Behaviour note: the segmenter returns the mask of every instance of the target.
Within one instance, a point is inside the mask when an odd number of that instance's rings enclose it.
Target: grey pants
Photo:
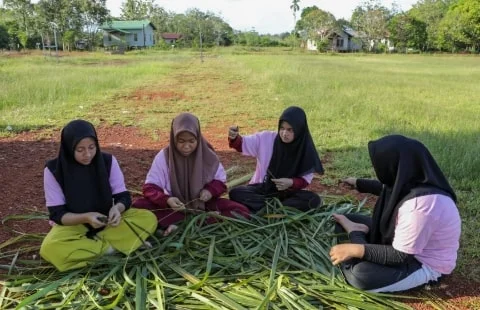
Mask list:
[[[400,265],[390,266],[374,263],[355,258],[341,263],[341,270],[349,284],[357,288],[364,290],[371,290],[385,287],[398,282],[404,279],[422,267],[421,263],[412,256],[407,261]],[[368,234],[359,231],[350,233],[349,238],[351,243],[360,244],[367,244]],[[353,222],[365,224],[371,229],[372,225],[372,219],[367,216],[355,214],[344,215]],[[334,230],[338,233],[345,232],[341,226],[337,224]],[[346,237],[344,238],[339,238],[339,241],[345,241],[349,239]]]
[[[284,205],[304,211],[320,206],[321,202],[320,196],[310,191],[304,190],[281,191],[266,193],[264,190],[263,184],[250,184],[250,185],[235,187],[229,193],[230,199],[246,206],[253,212],[257,212],[265,206],[265,200],[274,197],[279,199]]]

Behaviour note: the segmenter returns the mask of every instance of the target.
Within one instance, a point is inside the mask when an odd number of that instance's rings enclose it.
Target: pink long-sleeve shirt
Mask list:
[[[62,189],[60,185],[55,178],[51,171],[46,167],[44,170],[44,189],[46,202],[46,206],[48,207],[64,205],[66,204],[66,200]],[[112,162],[110,174],[109,178],[109,182],[111,187],[112,195],[123,192],[127,191],[124,180],[124,176],[116,159],[112,154]]]
[[[254,174],[249,183],[249,184],[262,183],[266,175],[269,164],[273,154],[274,142],[278,132],[270,131],[262,131],[252,135],[242,136],[233,141],[230,141],[230,146],[237,149],[235,143],[241,137],[241,151],[243,155],[255,157],[256,159],[256,168]],[[313,172],[293,179],[294,179],[294,184],[293,188],[303,188],[312,182],[313,176]],[[300,178],[306,182],[299,181]]]
[[[151,184],[155,185],[163,190],[165,195],[171,196],[171,186],[169,174],[169,169],[168,164],[166,160],[165,153],[165,149],[162,149],[156,156],[148,173],[146,179],[145,184]],[[221,163],[220,163],[216,173],[213,181],[221,182],[226,190],[225,184],[227,179],[225,170]],[[215,191],[211,194],[215,197]],[[208,183],[206,186],[211,192],[213,191],[208,188]]]
[[[398,211],[394,237],[392,246],[399,251],[414,255],[417,260],[430,267],[434,270],[443,274],[450,274],[456,266],[457,254],[461,230],[461,222],[458,210],[454,202],[449,196],[434,194],[414,198],[404,202]]]

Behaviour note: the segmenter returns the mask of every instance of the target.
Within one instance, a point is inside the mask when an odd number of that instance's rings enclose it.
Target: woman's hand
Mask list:
[[[108,220],[108,224],[114,227],[119,225],[120,223],[121,218],[121,214],[125,209],[123,205],[124,204],[116,204],[114,205],[113,205],[109,212]]]
[[[348,177],[346,178],[341,180],[341,182],[342,182],[348,185],[353,188],[357,188],[356,187],[357,178],[352,177]]]
[[[176,211],[180,211],[185,209],[185,205],[176,197],[170,197],[169,199],[168,197],[167,203],[172,209]]]
[[[333,265],[337,265],[349,259],[354,258],[363,258],[365,249],[363,245],[359,244],[345,243],[346,244],[341,244],[333,246],[330,251],[330,257]]]
[[[89,213],[85,213],[86,221],[86,223],[90,224],[94,229],[95,229],[106,226],[108,222],[108,218],[105,215],[98,212],[87,212]]]
[[[232,126],[230,126],[229,129],[228,133],[228,137],[230,140],[234,140],[238,137],[239,133],[239,127],[236,125]]]
[[[287,178],[281,178],[277,179],[271,179],[271,181],[275,184],[277,189],[280,191],[286,190],[286,189],[290,188],[293,184],[293,179]]]
[[[205,189],[202,189],[200,193],[199,198],[201,201],[205,202],[209,201],[212,197],[212,194],[210,193],[211,192]]]

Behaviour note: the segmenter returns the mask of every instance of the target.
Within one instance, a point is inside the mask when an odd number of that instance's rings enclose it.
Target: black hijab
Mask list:
[[[374,209],[372,228],[370,235],[370,242],[377,244],[392,244],[398,210],[402,203],[415,197],[433,194],[441,194],[451,197],[456,203],[456,195],[431,154],[421,142],[399,135],[390,135],[374,141],[370,141],[368,145],[369,152],[373,167],[379,181],[384,185]]]
[[[96,132],[92,124],[83,120],[74,120],[67,124],[63,129],[61,135],[61,143],[58,157],[47,162],[47,167],[55,177],[62,189],[64,194],[68,211],[74,213],[83,213],[96,211],[108,216],[109,211],[112,205],[112,195],[109,178],[112,159],[111,154],[101,153]],[[74,157],[75,148],[80,141],[88,137],[93,138],[96,145],[97,151],[92,161],[89,165],[84,165],[77,162]]]
[[[290,178],[302,176],[315,171],[322,174],[324,170],[309,130],[305,113],[301,107],[291,106],[284,111],[281,116],[278,123],[278,132],[283,121],[287,122],[293,128],[294,136],[294,140],[290,143],[283,143],[278,133],[275,138],[273,149],[273,153],[269,164],[268,171],[270,178]]]

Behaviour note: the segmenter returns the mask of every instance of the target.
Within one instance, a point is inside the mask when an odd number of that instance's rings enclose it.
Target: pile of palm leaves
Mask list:
[[[0,309],[185,309],[410,309],[405,305],[393,300],[387,295],[368,293],[354,289],[346,284],[339,270],[330,263],[328,251],[337,242],[330,214],[356,212],[361,208],[349,202],[339,202],[305,213],[283,206],[276,200],[272,200],[262,212],[252,217],[249,221],[219,217],[223,220],[211,225],[202,225],[208,214],[192,214],[173,235],[153,239],[153,248],[138,251],[129,257],[123,257],[118,254],[100,258],[89,266],[78,270],[60,273],[38,259],[22,259],[22,253],[18,250],[4,251],[0,258],[9,258],[9,263],[0,266],[3,270],[0,295]],[[41,242],[38,236],[24,237],[29,244],[23,251],[30,251]],[[19,238],[0,245],[0,250],[6,246],[23,241]]]

